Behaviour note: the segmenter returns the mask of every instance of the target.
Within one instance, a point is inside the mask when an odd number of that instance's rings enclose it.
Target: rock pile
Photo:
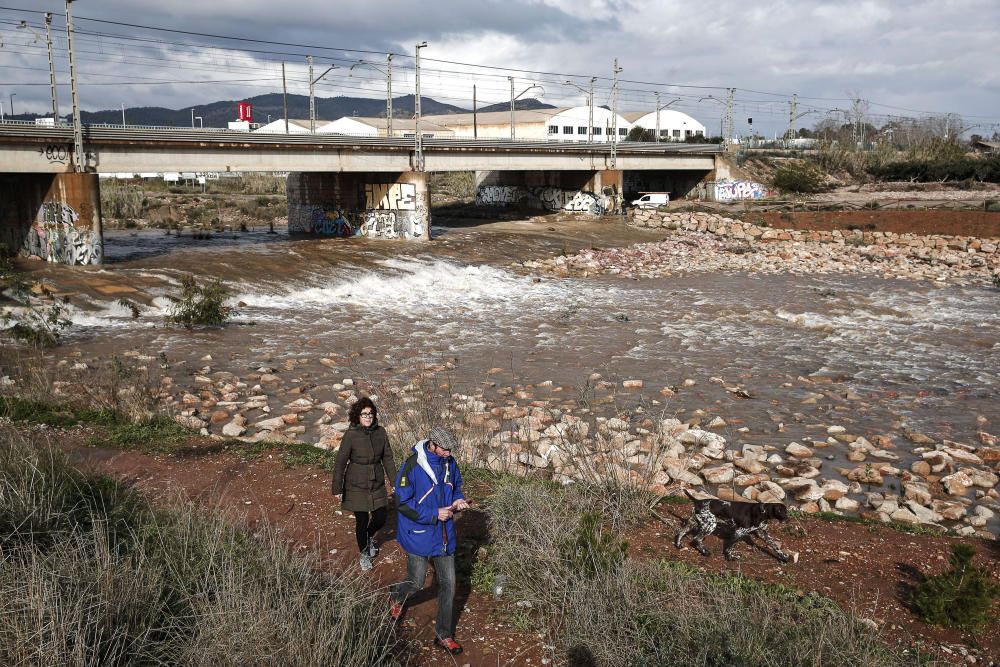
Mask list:
[[[810,273],[850,273],[958,284],[987,283],[1000,271],[1000,242],[994,239],[950,236],[928,236],[861,231],[812,231],[772,229],[706,212],[675,213],[641,210],[634,213],[632,224],[678,231],[664,241],[606,250],[585,250],[575,255],[525,263],[526,267],[544,270],[560,275],[618,274],[628,277],[658,277],[702,271],[734,271],[805,274]]]
[[[718,417],[707,424],[655,418],[641,411],[602,417],[570,399],[538,400],[531,387],[497,387],[498,399],[454,393],[443,413],[468,444],[462,452],[478,464],[498,471],[542,475],[560,483],[613,481],[663,494],[694,486],[724,499],[787,503],[800,511],[857,514],[877,520],[951,527],[961,534],[993,537],[987,527],[1000,509],[1000,444],[995,436],[981,430],[979,445],[936,440],[916,432],[905,433],[914,460],[907,470],[890,436],[861,437],[834,423],[825,427],[825,435],[779,446],[732,443],[711,428],[726,427],[726,421]],[[217,438],[234,438],[250,442],[303,443],[335,450],[348,426],[346,412],[359,394],[352,378],[306,391],[285,379],[285,371],[295,370],[296,360],[283,370],[261,367],[243,377],[205,367],[192,372],[197,394],[174,387],[172,378],[163,378],[161,399],[175,406],[177,422]],[[423,404],[421,386],[409,384],[391,390],[403,411]],[[831,464],[835,453],[846,451],[847,466]],[[602,389],[617,387],[594,374],[591,378]],[[323,401],[309,394],[333,392],[333,400]],[[389,424],[395,442],[401,439]]]

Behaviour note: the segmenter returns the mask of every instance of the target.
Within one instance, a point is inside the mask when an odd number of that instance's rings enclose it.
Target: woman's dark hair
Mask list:
[[[350,424],[355,426],[360,425],[360,413],[366,408],[371,408],[373,414],[372,427],[377,426],[378,416],[378,411],[373,401],[368,397],[360,397],[351,407],[349,411],[349,420]]]

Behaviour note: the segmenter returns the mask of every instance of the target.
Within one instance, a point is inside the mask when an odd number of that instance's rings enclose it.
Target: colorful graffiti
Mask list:
[[[714,200],[722,202],[760,199],[771,195],[772,193],[765,185],[748,180],[737,180],[724,179],[715,182],[715,186]]]
[[[411,211],[416,210],[416,186],[411,183],[374,183],[365,185],[365,191],[366,209],[389,210],[402,210]]]
[[[44,202],[40,207],[22,249],[23,253],[29,256],[36,256],[50,262],[77,265],[100,264],[103,258],[103,244],[100,234],[88,228],[75,226],[81,216],[71,207],[61,202]]]
[[[328,208],[321,206],[297,205],[289,204],[288,230],[290,234],[300,233],[339,237],[348,237],[356,234],[355,227],[340,209]]]
[[[518,205],[550,211],[569,211],[582,212],[598,215],[605,213],[609,207],[607,202],[601,197],[592,192],[569,190],[545,186],[540,187],[496,185],[480,185],[476,192],[476,206],[503,207]]]

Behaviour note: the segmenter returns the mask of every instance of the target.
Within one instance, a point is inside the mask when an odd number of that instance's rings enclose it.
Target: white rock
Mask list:
[[[785,452],[794,457],[799,458],[806,458],[813,455],[813,450],[796,442],[792,442],[785,448]]]
[[[702,469],[701,474],[705,481],[711,484],[727,484],[734,480],[735,474],[733,467],[727,464],[727,465],[718,466]]]
[[[230,437],[238,437],[243,435],[246,431],[245,426],[247,422],[246,418],[241,415],[236,415],[234,419],[224,426],[222,430],[223,435]]]

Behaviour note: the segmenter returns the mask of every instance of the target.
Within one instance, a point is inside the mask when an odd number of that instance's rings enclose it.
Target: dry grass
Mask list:
[[[395,630],[387,621],[387,599],[353,570],[334,574],[321,573],[314,560],[292,556],[285,541],[265,525],[252,534],[217,511],[179,503],[169,510],[158,509],[123,483],[83,474],[69,465],[62,455],[46,443],[31,442],[8,428],[0,431],[0,629],[0,664],[9,665],[340,665],[361,667],[400,664]]]
[[[530,620],[525,625],[542,629],[561,657],[571,664],[620,666],[645,665],[842,666],[846,665],[871,666],[904,664],[903,659],[883,648],[876,633],[825,598],[737,576],[710,575],[677,562],[632,560],[624,556],[622,541],[628,534],[609,527],[601,506],[592,495],[573,487],[557,489],[537,483],[506,480],[496,486],[487,506],[494,538],[485,561],[477,563],[474,582],[485,590],[501,588],[513,615],[530,609]]]

